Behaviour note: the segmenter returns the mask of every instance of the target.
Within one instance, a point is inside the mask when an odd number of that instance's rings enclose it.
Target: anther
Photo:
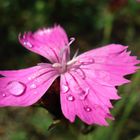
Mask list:
[[[70,39],[70,43],[69,41],[68,46],[70,46],[75,40],[74,36],[73,38],[72,36]]]

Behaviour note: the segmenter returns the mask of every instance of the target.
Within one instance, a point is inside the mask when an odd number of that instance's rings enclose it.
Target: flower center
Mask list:
[[[60,73],[60,74],[64,73],[69,69],[73,66],[72,65],[76,63],[77,61],[76,57],[75,59],[74,57],[73,59],[65,63],[55,63],[51,66],[57,69]]]
[[[59,72],[61,74],[67,71],[72,65],[76,63],[77,60],[76,57],[78,53],[78,51],[77,51],[71,61],[70,58],[70,52],[69,47],[73,42],[75,39],[76,38],[70,38],[70,42],[68,43],[66,47],[62,48],[59,55],[60,59],[58,63],[56,63],[52,64],[52,67],[56,68]]]

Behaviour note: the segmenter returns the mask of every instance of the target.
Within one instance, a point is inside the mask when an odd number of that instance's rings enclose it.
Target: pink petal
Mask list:
[[[92,51],[88,51],[82,54],[81,57],[86,56],[84,57],[88,56],[92,56],[90,57],[97,56],[107,56],[111,54],[119,54],[128,48],[129,47],[118,44],[110,44],[108,45],[107,45],[103,47],[91,50]]]
[[[51,85],[58,75],[56,71],[52,68],[50,64],[44,64],[44,68],[43,66],[36,66],[34,67],[21,70],[13,71],[0,71],[0,74],[5,76],[7,77],[4,77],[0,78],[0,106],[28,106],[33,104],[39,100],[45,93]]]
[[[112,106],[110,102],[110,99],[114,97],[117,98],[119,97],[116,94],[116,89],[113,87],[108,87],[99,85],[95,83],[95,84],[90,81],[89,81],[86,79],[83,80],[76,72],[72,71],[70,73],[66,73],[61,76],[61,106],[64,116],[72,122],[74,122],[76,116],[77,116],[83,121],[88,124],[96,124],[103,125],[107,126],[108,124],[105,119],[108,118],[112,119],[111,115],[108,114],[110,114],[109,110]],[[111,96],[108,95],[110,94]]]
[[[87,124],[91,124],[108,125],[105,119],[115,119],[111,115],[109,110],[112,106],[110,100],[117,100],[121,98],[117,95],[117,91],[115,87],[116,86],[131,82],[122,76],[133,73],[140,67],[134,66],[140,62],[135,56],[130,56],[130,52],[126,51],[127,47],[120,45],[111,44],[107,46],[97,49],[86,52],[77,57],[77,61],[68,72],[62,75],[61,80],[61,105],[64,116],[72,122],[73,122],[76,116],[77,116]]]
[[[24,34],[23,37],[19,36],[19,39],[22,45],[28,49],[45,57],[51,61],[52,63],[61,61],[60,60],[59,55],[60,55],[62,50],[65,48],[67,48],[69,51],[68,40],[67,36],[63,28],[59,26],[55,26],[52,28],[47,28],[41,29],[39,30],[34,33],[29,32]]]
[[[120,45],[111,44],[101,48],[89,51],[78,56],[78,61],[90,61],[85,63],[87,64],[81,63],[80,68],[81,69],[85,72],[85,70],[87,74],[90,73],[90,74],[86,76],[89,77],[92,75],[92,79],[95,81],[97,81],[101,84],[103,84],[115,86],[130,82],[130,81],[124,78],[123,76],[134,73],[139,67],[135,65],[140,63],[140,61],[135,58],[137,57],[133,56],[130,56],[130,52],[126,52],[127,47]],[[89,63],[92,59],[93,63]]]
[[[112,44],[99,49],[92,50],[78,56],[77,59],[78,60],[67,73],[63,74],[61,78],[61,105],[64,116],[72,122],[73,122],[76,116],[77,116],[87,124],[91,124],[108,125],[105,118],[111,119],[115,119],[111,115],[109,110],[112,106],[110,100],[117,100],[121,98],[117,95],[117,91],[115,86],[130,82],[130,81],[124,78],[125,75],[133,73],[139,68],[135,65],[139,63],[140,61],[135,58],[134,56],[130,56],[130,52],[126,51],[127,47],[119,45]]]

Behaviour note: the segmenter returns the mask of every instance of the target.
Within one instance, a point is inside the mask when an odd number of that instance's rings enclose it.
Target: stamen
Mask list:
[[[70,39],[70,43],[69,41],[68,46],[70,46],[75,40],[74,36],[73,38],[72,36]]]
[[[77,57],[79,50],[80,49],[77,49],[72,59],[75,59]]]
[[[61,68],[63,66],[59,63],[54,63],[52,66],[52,67],[57,68]]]
[[[67,62],[67,66],[71,65],[75,63],[76,63],[77,59],[75,58]]]
[[[65,47],[60,50],[60,54],[59,54],[61,58],[66,50],[67,52],[67,48]]]

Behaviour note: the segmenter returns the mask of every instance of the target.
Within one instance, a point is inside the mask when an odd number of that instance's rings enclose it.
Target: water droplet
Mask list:
[[[85,100],[87,96],[89,93],[89,88],[87,88],[86,91],[82,91],[80,94],[80,98],[81,100]]]
[[[86,106],[84,108],[85,111],[89,112],[93,111],[92,110],[90,107]]]
[[[12,81],[8,83],[7,88],[10,94],[14,95],[15,96],[19,96],[23,94],[25,90],[25,88],[26,88],[24,84],[18,81]]]
[[[89,59],[90,64],[91,63],[94,63],[95,62],[94,59],[90,58],[92,59]]]
[[[63,93],[67,93],[69,89],[70,88],[66,85],[62,85],[62,89]]]
[[[75,100],[74,96],[70,95],[68,95],[67,98],[68,101],[74,101]]]
[[[33,46],[30,42],[26,41],[25,40],[23,44],[28,47],[30,48],[34,47]]]
[[[30,87],[30,88],[35,89],[37,87],[36,84],[32,84]]]
[[[4,97],[7,95],[4,93],[1,95]]]

